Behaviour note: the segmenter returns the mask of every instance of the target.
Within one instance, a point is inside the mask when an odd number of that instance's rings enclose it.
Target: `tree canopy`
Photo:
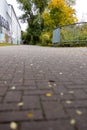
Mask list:
[[[48,34],[50,34],[49,31],[50,33],[53,29],[54,28],[61,25],[74,23],[75,21],[76,23],[77,19],[75,15],[75,11],[72,7],[73,4],[75,4],[75,0],[16,0],[18,1],[20,5],[20,9],[24,11],[24,13],[21,17],[21,18],[24,22],[27,21],[28,25],[27,32],[27,36],[25,36],[29,39],[30,43],[36,44],[37,41],[38,43],[40,39],[43,38],[43,35],[50,38],[52,37],[48,36],[47,35]],[[46,32],[46,35],[45,34]]]
[[[68,5],[66,1],[62,0],[51,0],[48,5],[48,6],[43,13],[43,17],[46,27],[49,27],[51,29],[52,27],[52,29],[57,27],[61,25],[70,24],[75,23],[73,22],[77,22],[77,19],[75,15],[75,11],[72,7]]]
[[[38,41],[40,35],[43,29],[43,21],[41,17],[41,15],[43,12],[48,2],[48,0],[43,0],[45,1],[39,0],[16,0],[18,1],[20,5],[19,8],[24,11],[24,14],[19,18],[21,19],[25,22],[26,20],[28,24],[27,33],[28,36],[26,37],[28,37],[30,42],[34,44],[34,42]]]

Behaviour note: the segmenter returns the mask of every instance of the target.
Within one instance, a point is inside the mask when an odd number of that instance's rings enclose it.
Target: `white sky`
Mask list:
[[[87,0],[76,0],[76,6],[75,7],[77,16],[80,22],[81,21],[86,21],[87,23]],[[19,16],[23,13],[18,9],[18,2],[17,4],[16,0],[7,0],[8,3],[13,5],[15,11],[17,16]],[[21,24],[22,30],[25,30],[26,28],[26,24]]]
[[[77,16],[80,22],[81,21],[86,21],[87,23],[87,0],[76,0],[76,6],[75,7]]]

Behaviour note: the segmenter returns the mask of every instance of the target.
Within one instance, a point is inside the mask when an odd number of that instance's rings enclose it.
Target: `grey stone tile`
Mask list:
[[[19,102],[21,100],[21,96],[22,96],[21,92],[17,91],[13,91],[15,90],[11,91],[7,92],[7,93],[4,100],[6,102]]]
[[[46,119],[53,119],[66,118],[68,117],[67,112],[66,114],[62,106],[59,102],[55,102],[51,101],[52,102],[46,101],[44,102],[42,102],[44,111],[45,113]]]
[[[70,125],[68,120],[63,121],[65,120],[61,120],[59,121],[49,121],[45,122],[47,121],[37,122],[26,122],[21,124],[21,130],[25,130],[23,129],[30,130],[42,130],[40,129],[45,130],[74,130],[73,126]]]

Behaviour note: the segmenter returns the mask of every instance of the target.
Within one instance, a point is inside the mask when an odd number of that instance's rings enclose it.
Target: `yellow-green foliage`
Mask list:
[[[0,46],[11,46],[13,44],[9,43],[0,43]]]
[[[59,26],[60,25],[71,24],[78,21],[75,15],[75,10],[66,3],[65,0],[51,0],[49,3],[47,8],[44,12],[42,16],[44,20],[45,25],[51,28],[54,28]]]
[[[52,34],[49,32],[45,32],[41,34],[40,39],[42,44],[47,45],[50,43],[51,37]]]
[[[87,40],[87,23],[81,23],[83,24],[79,24],[66,26],[61,27],[61,32],[60,30],[61,35],[60,36],[61,42],[70,41],[75,41],[73,42],[78,41],[84,40],[86,42],[85,40]]]
[[[42,17],[44,20],[45,30],[44,34],[45,32],[46,37],[42,34],[41,38],[42,36],[43,38],[42,37],[43,41],[47,41],[47,33],[49,32],[51,33],[50,38],[50,42],[52,38],[52,35],[53,29],[59,26],[63,25],[70,24],[74,23],[78,21],[75,15],[75,10],[64,1],[66,0],[50,0],[50,2],[49,2],[47,7],[44,12],[43,11]],[[66,31],[64,36],[63,34],[64,37],[66,37],[67,33]],[[71,33],[70,36],[71,38]],[[69,29],[68,31],[70,31]]]

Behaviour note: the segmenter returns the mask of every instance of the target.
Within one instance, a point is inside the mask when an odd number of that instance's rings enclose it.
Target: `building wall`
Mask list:
[[[1,1],[0,2],[0,14],[2,18],[3,16],[4,20],[5,21],[6,21],[9,26],[9,28],[4,27],[6,26],[0,25],[0,42],[7,42],[15,44],[20,44],[21,42],[21,28],[18,20],[12,5],[8,5],[6,1],[7,0],[3,0]]]
[[[1,0],[3,1],[0,1],[0,22],[3,24],[0,24],[0,42],[9,42],[10,38],[9,34],[10,30],[10,28],[7,28],[3,25],[6,24],[7,21],[9,25],[10,21],[10,15],[8,13],[8,5],[6,1],[5,0]]]
[[[8,10],[8,5],[6,1],[7,0],[1,0],[0,3],[0,13],[7,21],[8,19],[7,18],[7,14],[6,13]]]

